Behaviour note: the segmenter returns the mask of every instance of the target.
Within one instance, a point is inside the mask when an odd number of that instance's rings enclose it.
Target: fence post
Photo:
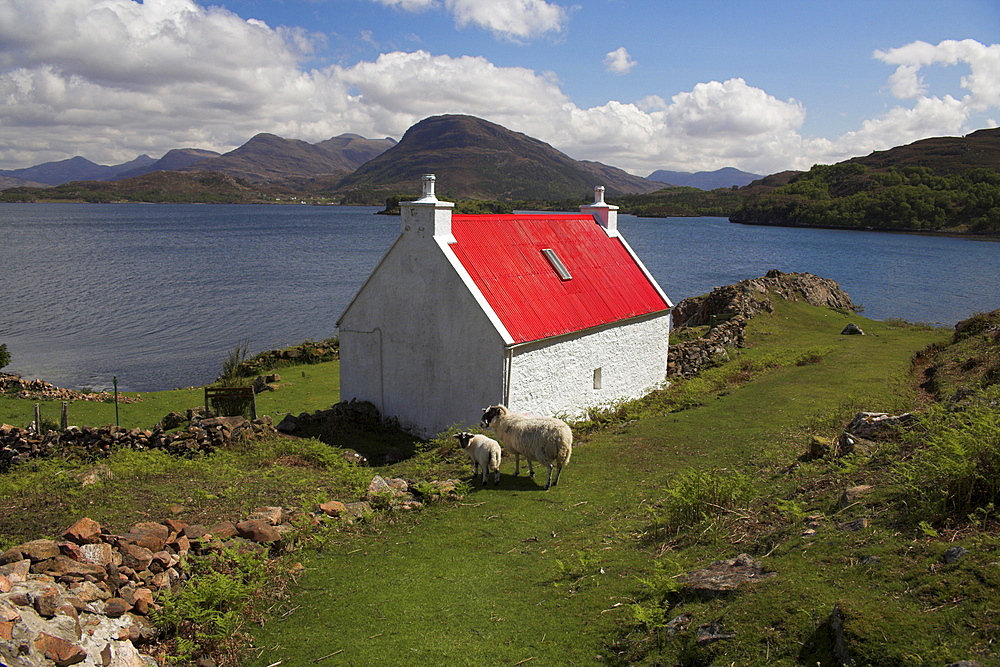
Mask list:
[[[118,400],[118,389],[117,376],[113,376],[114,395],[115,413],[115,421],[116,427],[120,427],[119,413]]]
[[[68,401],[63,401],[61,405],[61,416],[60,425],[62,430],[66,430],[69,424],[68,415]]]
[[[35,402],[34,407],[35,432],[41,435],[41,425],[40,404]]]

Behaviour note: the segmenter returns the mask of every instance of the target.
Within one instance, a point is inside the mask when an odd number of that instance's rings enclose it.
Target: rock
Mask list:
[[[31,569],[33,573],[43,573],[50,574],[54,576],[71,575],[76,575],[83,577],[88,575],[99,578],[104,578],[106,571],[105,567],[98,565],[80,562],[59,554],[54,558],[33,564]]]
[[[264,520],[258,519],[250,519],[239,523],[235,525],[240,536],[253,542],[258,543],[271,543],[280,541],[281,537],[280,533],[271,524]]]
[[[87,658],[87,652],[80,647],[64,639],[43,632],[34,640],[34,648],[54,663],[58,667],[65,667],[81,662]]]
[[[339,501],[327,501],[329,502],[322,503],[318,505],[318,509],[328,516],[336,518],[344,515],[348,512],[345,504]]]
[[[949,548],[944,554],[943,559],[946,564],[954,564],[970,551],[961,546],[956,545]]]
[[[371,499],[376,497],[380,494],[387,494],[394,495],[393,490],[385,479],[378,475],[375,475],[367,488],[367,497]]]
[[[845,429],[849,435],[873,441],[883,439],[892,434],[900,427],[908,424],[915,420],[915,416],[911,413],[905,413],[901,415],[890,415],[886,413],[859,412]]]
[[[254,510],[247,518],[263,520],[272,526],[276,526],[284,522],[284,510],[280,507],[261,507]]]
[[[58,544],[54,540],[40,539],[22,544],[15,548],[21,552],[25,558],[29,558],[32,562],[36,562],[53,558],[61,554]]]
[[[831,442],[829,439],[818,436],[811,436],[806,460],[815,460],[822,459],[831,454],[833,450]]]
[[[845,328],[841,331],[841,335],[864,335],[863,330],[854,323],[850,323],[845,326]]]
[[[113,479],[114,476],[109,467],[103,464],[100,464],[77,475],[76,478],[80,481],[82,486],[86,486]]]
[[[847,641],[844,632],[844,615],[839,605],[835,605],[831,613],[829,620],[829,624],[833,642],[833,650],[837,665],[851,665],[853,661],[847,647]]]
[[[696,640],[698,644],[705,645],[713,643],[717,641],[726,640],[735,638],[736,634],[723,632],[718,621],[712,621],[711,623],[701,625],[697,628],[696,635]]]
[[[229,521],[222,521],[210,527],[209,532],[215,537],[223,540],[237,535],[238,531],[235,524]]]
[[[869,492],[873,488],[869,485],[860,485],[845,489],[842,493],[838,502],[838,507],[842,509],[854,503],[861,497]]]
[[[869,523],[868,519],[864,518],[859,518],[854,520],[838,524],[838,529],[853,532],[858,532],[868,527]]]
[[[82,518],[64,531],[63,537],[79,545],[89,544],[93,544],[101,542],[101,527],[99,523],[88,518]]]
[[[776,572],[766,572],[761,564],[745,554],[741,554],[734,559],[717,561],[710,564],[708,568],[692,571],[683,576],[681,580],[685,588],[702,597],[711,598],[730,593],[745,583],[758,581],[776,576]]]
[[[111,618],[116,618],[121,616],[131,609],[131,605],[124,599],[120,597],[112,597],[105,601],[104,606],[104,614]]]
[[[363,466],[368,465],[368,459],[358,452],[352,449],[345,449],[341,455],[345,460],[356,465]]]
[[[298,427],[298,422],[297,418],[290,414],[287,414],[277,425],[275,428],[279,431],[285,433],[294,433]]]
[[[189,419],[187,416],[177,412],[170,412],[162,418],[160,422],[157,424],[157,428],[167,431],[175,429],[187,423]]]

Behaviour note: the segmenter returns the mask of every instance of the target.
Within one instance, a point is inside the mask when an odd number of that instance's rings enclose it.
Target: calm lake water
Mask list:
[[[399,218],[374,215],[375,207],[166,205],[0,204],[0,343],[6,343],[13,360],[6,370],[72,388],[110,389],[115,375],[122,390],[147,391],[208,384],[219,374],[222,361],[241,341],[248,340],[251,353],[335,335],[338,317],[398,234]],[[807,272],[838,281],[871,319],[901,318],[950,325],[976,312],[1000,308],[1000,244],[969,239],[881,233],[743,226],[718,218],[644,219],[621,215],[619,226],[627,240],[674,302],[771,270]]]

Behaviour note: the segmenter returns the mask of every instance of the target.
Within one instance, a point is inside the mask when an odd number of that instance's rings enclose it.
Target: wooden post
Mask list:
[[[61,405],[61,417],[60,424],[62,430],[66,430],[69,424],[68,415],[68,401],[63,401]]]
[[[41,435],[41,424],[40,407],[39,403],[35,403],[34,406],[35,432]]]

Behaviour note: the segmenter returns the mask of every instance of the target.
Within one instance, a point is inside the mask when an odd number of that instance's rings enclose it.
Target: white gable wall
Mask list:
[[[582,416],[586,408],[610,404],[627,399],[639,398],[665,382],[670,321],[669,311],[658,314],[594,329],[578,334],[527,344],[514,348],[510,374],[509,407],[517,411],[548,416],[562,415],[571,418]],[[600,368],[600,387],[595,389],[595,372]]]
[[[428,437],[454,424],[471,425],[478,422],[482,408],[496,402],[504,391],[504,341],[431,235],[403,233],[356,296],[340,320],[341,376],[341,400],[359,399],[373,402],[385,417],[396,417],[402,427],[420,436]]]

